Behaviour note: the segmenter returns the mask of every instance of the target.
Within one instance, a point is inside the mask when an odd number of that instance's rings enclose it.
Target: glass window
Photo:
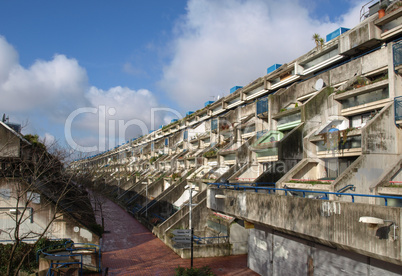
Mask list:
[[[292,122],[296,121],[301,120],[301,114],[300,112],[298,113],[282,117],[277,120],[278,127],[280,125],[281,125]]]
[[[302,65],[304,69],[307,69],[316,65],[337,55],[339,51],[338,52],[338,48],[335,49],[330,51],[308,62]]]
[[[376,90],[371,92],[359,95],[342,100],[342,109],[344,109],[361,105],[377,101],[388,98],[389,94],[388,87],[384,89],[382,89]]]

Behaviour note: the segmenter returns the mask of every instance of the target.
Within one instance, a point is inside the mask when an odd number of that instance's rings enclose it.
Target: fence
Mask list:
[[[388,206],[388,199],[396,199],[402,201],[402,197],[396,196],[374,195],[360,194],[344,193],[334,192],[318,191],[306,190],[292,189],[278,188],[260,187],[257,185],[253,187],[251,186],[245,186],[229,184],[219,183],[207,183],[210,185],[214,185],[218,188],[222,187],[227,188],[231,188],[235,190],[251,190],[256,192],[263,191],[267,192],[269,194],[273,194],[277,191],[284,191],[286,196],[287,195],[300,196],[300,193],[303,198],[307,197],[306,196],[306,192],[308,194],[318,194],[314,199],[326,199],[327,201],[329,195],[344,196],[350,196],[353,203],[356,196],[357,197],[365,197],[380,198],[385,200],[385,206]]]

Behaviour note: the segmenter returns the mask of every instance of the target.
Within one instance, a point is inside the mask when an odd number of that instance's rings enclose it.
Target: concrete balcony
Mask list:
[[[257,225],[261,225],[295,237],[312,241],[324,245],[364,255],[369,257],[402,266],[401,247],[400,238],[402,234],[400,226],[402,215],[402,208],[356,203],[332,201],[304,198],[247,191],[238,191],[227,189],[219,189],[210,187],[207,192],[207,207],[215,211],[220,212]],[[360,217],[368,216],[394,222],[385,222],[381,224],[368,224],[359,222]],[[249,239],[249,247],[252,246]],[[268,241],[264,241],[266,245]]]

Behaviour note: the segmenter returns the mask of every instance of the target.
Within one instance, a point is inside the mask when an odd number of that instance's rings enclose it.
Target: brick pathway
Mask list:
[[[109,267],[109,275],[174,275],[175,268],[179,266],[186,267],[190,267],[190,259],[182,259],[134,218],[123,210],[121,207],[110,201],[106,201],[103,208],[105,213],[105,230],[111,232],[103,234],[102,248],[103,252],[102,257],[102,263],[104,268]],[[216,275],[258,275],[247,268],[247,255],[207,258],[200,258],[194,259],[194,266],[197,267],[208,265]]]

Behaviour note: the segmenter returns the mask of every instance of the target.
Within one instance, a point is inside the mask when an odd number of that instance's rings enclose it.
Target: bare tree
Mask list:
[[[17,275],[28,256],[36,246],[39,240],[44,237],[57,237],[58,233],[55,224],[56,220],[63,218],[67,213],[79,220],[87,222],[93,220],[93,214],[86,191],[73,181],[73,175],[68,173],[65,169],[63,163],[67,156],[66,151],[54,145],[48,148],[38,140],[38,135],[28,135],[23,137],[18,133],[6,129],[2,123],[3,130],[0,134],[0,160],[1,164],[0,175],[0,197],[2,197],[2,216],[8,218],[2,228],[1,238],[7,235],[12,244],[7,265],[7,275]],[[29,246],[22,256],[18,254],[19,259],[15,261],[17,250],[21,244],[29,241]]]

